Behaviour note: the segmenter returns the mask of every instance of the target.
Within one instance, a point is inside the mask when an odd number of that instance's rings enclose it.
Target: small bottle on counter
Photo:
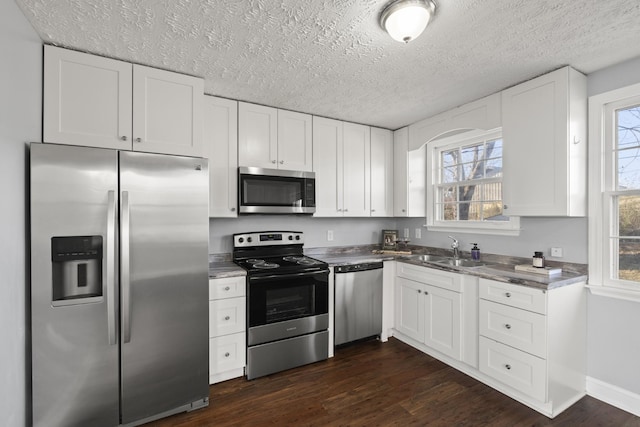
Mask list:
[[[533,267],[542,268],[544,268],[545,264],[545,259],[542,252],[534,252],[534,255],[532,259],[532,263]]]
[[[477,243],[471,243],[473,246],[471,250],[471,256],[472,260],[479,261],[480,259],[480,250],[477,245]]]

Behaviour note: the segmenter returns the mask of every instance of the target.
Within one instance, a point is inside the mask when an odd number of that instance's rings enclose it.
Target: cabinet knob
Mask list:
[[[375,212],[375,209],[371,209],[371,212]]]
[[[128,137],[126,136],[122,136],[120,139],[123,141],[127,141],[128,139]]]
[[[422,293],[422,291],[420,290],[416,291],[419,293]]]
[[[506,364],[505,367],[507,370],[511,370],[511,366],[510,364]]]
[[[344,209],[344,212],[348,212],[348,209]]]
[[[139,137],[134,140],[139,143],[142,142],[142,138]]]
[[[235,212],[236,208],[234,207],[230,208],[231,213],[232,212]]]
[[[508,205],[503,205],[503,209],[506,209],[504,210],[508,209]]]
[[[511,297],[511,293],[510,292],[506,292],[505,295],[508,299],[509,298]]]
[[[337,209],[338,212],[342,212],[342,209]]]
[[[230,321],[230,316],[225,316],[224,320],[228,321],[229,319]]]
[[[228,287],[227,285],[224,289],[225,291],[229,291],[230,289],[229,285]]]
[[[284,161],[282,160],[278,163],[283,164],[284,164]]]
[[[511,329],[511,325],[509,324],[505,324],[505,328],[507,329]]]
[[[273,160],[271,161],[273,165],[274,164],[276,163],[276,160]]]
[[[402,209],[402,212],[406,212],[406,210],[404,209]]]
[[[223,355],[228,358],[230,355],[230,354],[231,353],[227,352]]]

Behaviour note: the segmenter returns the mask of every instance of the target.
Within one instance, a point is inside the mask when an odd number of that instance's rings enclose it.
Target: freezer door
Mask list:
[[[33,143],[30,150],[31,262],[31,298],[33,426],[113,426],[119,423],[118,349],[116,252],[117,202],[117,153],[109,150]]]
[[[121,415],[123,424],[142,419],[208,398],[208,172],[206,160],[202,159],[131,152],[120,152],[121,272],[122,345],[121,350]]]

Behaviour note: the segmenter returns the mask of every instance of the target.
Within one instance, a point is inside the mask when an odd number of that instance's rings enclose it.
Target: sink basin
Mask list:
[[[483,266],[487,264],[481,261],[476,261],[469,259],[464,259],[446,258],[434,262],[441,264],[459,267],[474,267]]]
[[[426,254],[428,255],[418,255],[415,259],[415,260],[423,262],[436,262],[446,260],[448,259],[445,257],[434,255],[430,255]]]

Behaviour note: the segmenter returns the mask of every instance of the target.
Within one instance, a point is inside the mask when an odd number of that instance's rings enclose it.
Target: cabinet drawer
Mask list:
[[[460,275],[456,273],[449,273],[438,270],[406,263],[398,262],[397,265],[397,276],[438,287],[457,292],[462,292],[462,285]]]
[[[542,402],[546,402],[546,361],[537,357],[481,336],[479,340],[479,371],[509,386]]]
[[[236,333],[245,332],[246,320],[246,301],[244,297],[236,298],[220,300],[209,301],[209,336],[214,337]]]
[[[212,300],[245,296],[246,279],[245,275],[244,276],[232,277],[216,279],[209,279],[209,299]]]
[[[231,370],[245,367],[246,354],[245,333],[239,333],[215,338],[210,338],[209,346],[210,362],[209,367],[210,375],[212,375]]]
[[[492,301],[531,311],[542,314],[546,314],[546,294],[543,290],[480,278],[479,281],[479,297],[483,299]]]
[[[479,310],[479,330],[481,335],[540,357],[546,360],[546,317],[540,314],[480,299]]]

